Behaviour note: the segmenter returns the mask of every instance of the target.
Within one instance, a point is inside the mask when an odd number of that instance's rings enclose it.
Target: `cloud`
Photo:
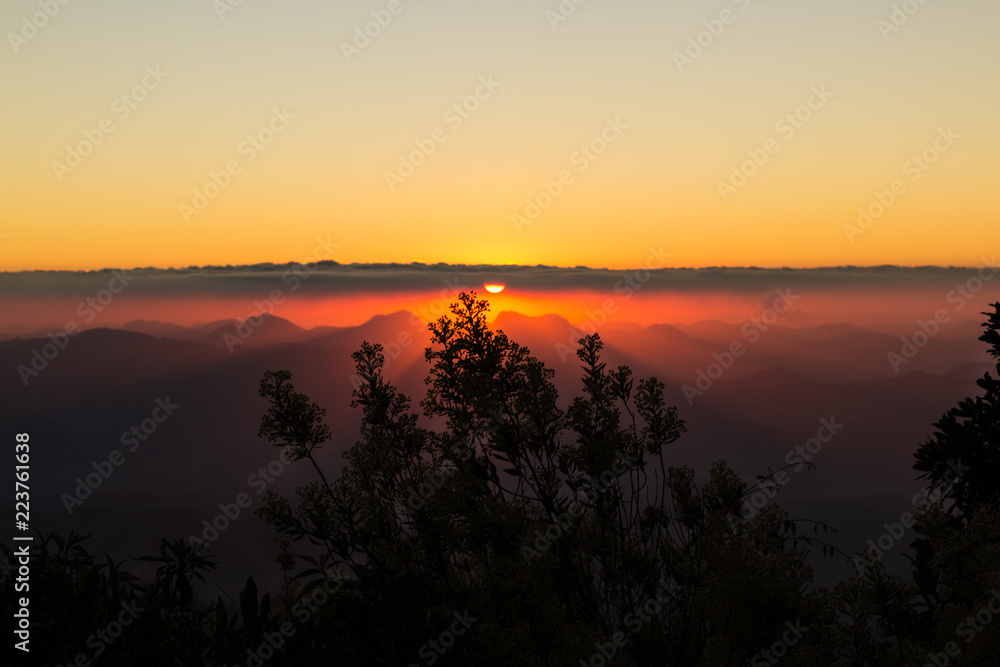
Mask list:
[[[792,284],[804,289],[844,289],[851,291],[930,287],[965,280],[973,269],[953,267],[900,267],[896,266],[762,269],[754,267],[667,268],[650,270],[647,278],[646,269],[621,270],[581,267],[421,264],[343,264],[325,260],[310,267],[295,263],[234,266],[206,266],[177,269],[138,268],[123,271],[133,279],[129,291],[133,294],[183,296],[232,296],[264,294],[296,275],[309,277],[301,281],[302,293],[314,296],[335,296],[355,293],[420,292],[437,289],[447,281],[473,285],[499,280],[516,289],[559,292],[570,290],[606,291],[630,276],[642,280],[644,292],[725,292],[753,294]],[[92,293],[102,288],[115,275],[111,269],[96,271],[29,271],[0,273],[0,294],[7,296],[61,296]]]

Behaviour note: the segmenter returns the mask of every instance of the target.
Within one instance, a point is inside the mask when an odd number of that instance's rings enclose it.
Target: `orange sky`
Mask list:
[[[0,59],[5,94],[0,173],[4,212],[0,227],[0,269],[80,269],[299,261],[314,255],[319,237],[337,246],[327,256],[340,262],[446,262],[627,268],[644,265],[650,245],[671,253],[668,266],[978,265],[980,256],[1000,243],[995,186],[1000,137],[994,113],[1000,100],[1000,51],[996,47],[998,3],[925,3],[904,25],[885,28],[893,3],[849,0],[833,3],[734,0],[705,3],[588,3],[563,22],[547,16],[559,3],[530,1],[403,3],[404,10],[354,54],[348,47],[384,3],[249,2],[221,15],[207,2],[67,4],[35,32],[25,27],[39,9],[31,0],[11,0],[0,7],[0,24],[16,36]],[[724,9],[734,18],[717,36],[706,32]],[[875,214],[858,228],[859,208]]]
[[[781,293],[791,293],[790,307],[780,318],[782,326],[804,326],[831,323],[852,323],[880,330],[912,329],[916,320],[932,318],[937,310],[944,308],[952,319],[981,321],[980,311],[1000,297],[1000,284],[988,280],[980,290],[963,295],[953,289],[959,281],[946,280],[928,284],[867,289],[797,284],[793,275],[785,287],[750,292],[713,290],[669,292],[651,289],[627,291],[509,289],[500,294],[489,294],[476,285],[477,296],[489,300],[491,320],[503,312],[514,312],[533,317],[555,314],[575,324],[617,325],[692,324],[713,319],[733,324],[747,321],[772,307]],[[120,325],[136,320],[158,321],[189,326],[231,319],[246,320],[265,312],[286,319],[306,329],[321,326],[358,326],[376,315],[405,311],[417,316],[412,328],[418,329],[448,312],[446,307],[457,300],[457,291],[435,290],[364,292],[325,296],[283,291],[279,300],[272,301],[267,291],[252,295],[224,295],[217,294],[153,296],[126,291],[104,305],[90,301],[100,292],[8,298],[5,302],[5,320],[29,332],[64,329],[71,322],[83,329]]]

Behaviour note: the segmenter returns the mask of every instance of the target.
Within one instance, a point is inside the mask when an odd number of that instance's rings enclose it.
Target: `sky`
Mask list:
[[[981,323],[983,309],[1000,298],[1000,263],[995,254],[977,268],[895,267],[804,269],[675,269],[661,267],[652,253],[644,266],[629,270],[605,270],[584,268],[402,264],[347,265],[329,261],[299,264],[129,270],[12,272],[0,274],[4,321],[0,323],[0,335],[24,335],[122,325],[142,319],[191,326],[226,320],[253,320],[262,314],[274,315],[303,327],[361,325],[374,316],[404,311],[417,317],[412,323],[418,328],[446,314],[462,292],[472,292],[488,301],[490,319],[512,312],[531,317],[557,315],[575,324],[618,325],[694,324],[706,321],[741,323],[773,310],[781,313],[781,326],[800,327],[847,323],[900,336],[937,317],[953,328],[959,320]],[[500,294],[490,294],[483,290],[486,282],[506,285]]]
[[[0,8],[2,85],[0,269],[7,271],[191,266],[303,261],[327,238],[325,258],[344,263],[371,262],[585,266],[618,269],[643,266],[653,246],[671,255],[665,266],[807,267],[892,264],[978,267],[1000,239],[995,188],[1000,137],[995,115],[1000,99],[1000,5],[992,0],[965,1],[611,0],[376,0],[368,2],[229,0],[113,1],[7,0]]]

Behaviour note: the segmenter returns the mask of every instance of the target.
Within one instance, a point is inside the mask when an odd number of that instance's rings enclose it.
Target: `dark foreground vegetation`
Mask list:
[[[314,454],[332,436],[323,409],[295,390],[288,371],[267,372],[259,388],[269,405],[259,435],[286,450],[288,458],[315,467],[316,479],[290,500],[270,491],[258,515],[277,530],[276,568],[284,575],[282,591],[262,595],[252,578],[238,594],[209,603],[198,598],[199,583],[219,564],[185,541],[163,540],[159,554],[141,559],[157,566],[152,582],[135,579],[125,563],[92,554],[79,535],[36,537],[31,583],[32,640],[30,658],[5,643],[3,664],[74,665],[357,665],[667,665],[671,666],[800,665],[901,666],[1000,665],[1000,379],[987,373],[978,383],[983,395],[963,400],[936,423],[934,435],[916,450],[914,467],[926,485],[913,513],[888,524],[889,538],[910,543],[913,578],[887,576],[877,551],[843,555],[826,542],[827,526],[791,517],[776,504],[752,512],[744,501],[757,489],[774,484],[772,473],[749,487],[722,460],[699,474],[685,466],[668,465],[670,446],[686,428],[656,379],[636,379],[627,367],[606,368],[597,335],[581,339],[582,393],[563,411],[552,383],[553,372],[504,335],[486,327],[486,303],[464,293],[448,317],[433,323],[423,423],[411,401],[383,379],[381,346],[365,344],[354,356],[361,383],[353,403],[363,411],[362,438],[346,455],[349,465],[339,478],[329,479]],[[855,574],[832,588],[816,586],[806,556],[816,550],[854,563]],[[980,337],[1000,364],[1000,307],[996,303]],[[16,610],[15,577],[3,582],[3,613],[10,619]]]

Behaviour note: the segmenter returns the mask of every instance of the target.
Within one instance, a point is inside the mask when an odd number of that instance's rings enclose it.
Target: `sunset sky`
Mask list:
[[[3,270],[243,264],[305,260],[323,237],[336,246],[326,259],[349,262],[536,264],[624,268],[644,265],[652,245],[670,253],[669,266],[803,267],[883,264],[976,266],[1000,241],[996,187],[1000,90],[1000,5],[993,0],[907,2],[908,15],[888,0],[585,1],[380,0],[364,2],[194,0],[74,2],[7,0],[0,10],[6,44],[0,57],[3,103],[0,266]],[[876,214],[857,229],[859,207]]]

